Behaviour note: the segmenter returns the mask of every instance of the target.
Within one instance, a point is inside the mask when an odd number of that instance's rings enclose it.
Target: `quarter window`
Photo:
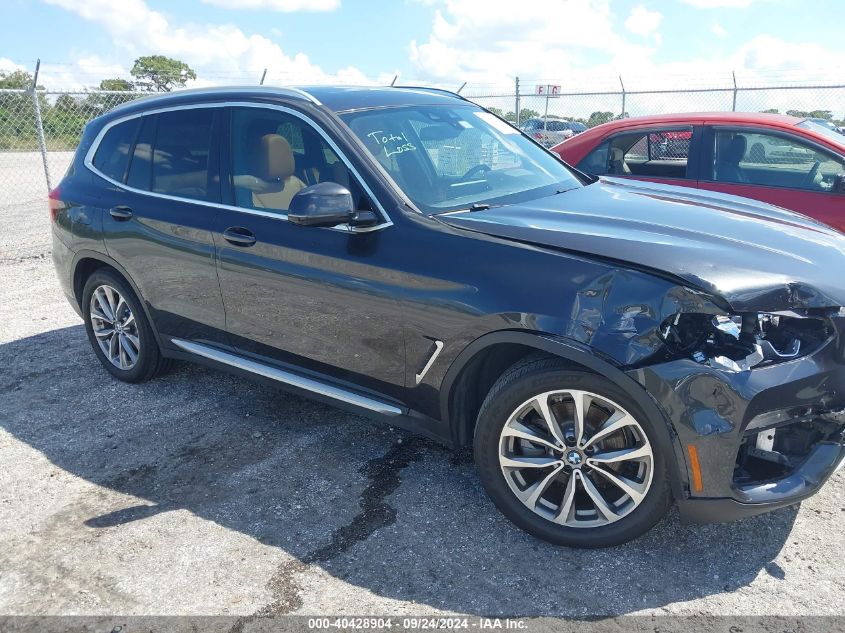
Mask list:
[[[118,182],[123,182],[129,158],[129,153],[137,134],[141,119],[135,118],[113,126],[106,132],[99,145],[93,160],[93,166],[101,173]]]
[[[152,192],[201,200],[212,200],[219,198],[219,187],[216,175],[208,166],[212,157],[211,146],[214,111],[209,108],[200,108],[173,111],[159,114],[153,154],[152,177]]]
[[[717,130],[714,136],[714,147],[711,174],[712,181],[783,187],[816,191],[831,191],[837,177],[845,172],[845,161],[799,140],[791,136],[743,131]]]

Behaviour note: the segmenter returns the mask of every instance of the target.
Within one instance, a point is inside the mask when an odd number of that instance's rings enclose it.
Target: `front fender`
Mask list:
[[[670,421],[653,397],[638,383],[609,358],[580,343],[557,336],[514,330],[492,332],[482,336],[471,343],[460,353],[447,371],[440,390],[440,403],[442,420],[450,420],[450,404],[457,381],[462,371],[476,355],[494,345],[509,344],[525,346],[566,360],[583,367],[610,380],[630,395],[658,429],[665,429],[665,433],[659,433],[656,442],[666,459],[670,482],[675,498],[680,500],[686,496],[687,484],[687,470],[682,448]],[[465,430],[450,422],[453,442],[456,446],[467,445],[470,441]]]

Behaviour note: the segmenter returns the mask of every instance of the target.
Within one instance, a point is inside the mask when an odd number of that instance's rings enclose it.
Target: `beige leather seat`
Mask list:
[[[289,143],[285,138],[277,134],[265,134],[260,140],[256,158],[257,172],[256,177],[262,181],[261,186],[252,192],[253,205],[257,208],[264,208],[276,210],[288,210],[291,200],[296,193],[306,186],[295,174],[295,159]]]
[[[609,164],[611,174],[622,175],[631,174],[630,168],[625,161],[623,149],[619,148],[611,148],[611,154]]]

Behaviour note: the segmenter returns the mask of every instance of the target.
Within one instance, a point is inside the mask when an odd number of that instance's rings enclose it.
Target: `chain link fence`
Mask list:
[[[55,186],[67,169],[86,123],[94,118],[120,104],[149,93],[117,92],[86,92],[74,93],[37,90],[1,89],[0,94],[0,212],[16,212],[23,208],[33,208],[40,204],[46,208],[46,194],[51,186]]]
[[[515,123],[525,125],[528,120],[539,119],[549,145],[562,140],[568,126],[562,122],[577,122],[588,128],[618,117],[689,111],[776,111],[804,116],[826,116],[842,124],[845,117],[845,85],[728,86],[679,90],[625,90],[620,83],[620,89],[588,92],[552,90],[555,86],[542,80],[517,80],[510,86],[462,87],[462,95]],[[66,170],[84,127],[88,121],[121,104],[150,93],[114,91],[64,92],[44,90],[2,89],[0,93],[0,209],[38,204],[44,201],[49,186],[55,186]],[[545,94],[537,94],[537,86],[542,86]]]
[[[626,90],[620,78],[619,88],[596,91],[565,91],[562,86],[543,80],[517,80],[510,87],[492,86],[481,89],[468,88],[461,92],[465,97],[493,111],[515,124],[535,133],[536,138],[550,146],[579,131],[611,120],[634,116],[688,112],[726,111],[775,112],[809,118],[825,118],[840,126],[845,125],[845,84],[738,85],[731,77],[726,85],[711,87],[693,87],[682,89],[653,88],[638,90]],[[581,125],[564,125],[568,122]]]

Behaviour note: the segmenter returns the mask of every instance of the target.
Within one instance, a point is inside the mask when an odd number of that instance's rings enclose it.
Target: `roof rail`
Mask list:
[[[221,93],[253,90],[263,92],[274,93],[306,100],[318,105],[322,105],[312,94],[300,88],[288,86],[258,85],[247,85],[245,86],[217,86],[185,89],[162,93],[153,93],[139,99],[133,99],[117,106],[114,110],[131,108],[132,105],[142,102],[148,104],[160,101],[165,102],[177,99],[181,96],[209,96]]]
[[[426,91],[440,93],[448,95],[465,101],[469,101],[467,99],[458,93],[445,89],[433,87],[424,86],[402,85],[392,85],[389,87]]]

